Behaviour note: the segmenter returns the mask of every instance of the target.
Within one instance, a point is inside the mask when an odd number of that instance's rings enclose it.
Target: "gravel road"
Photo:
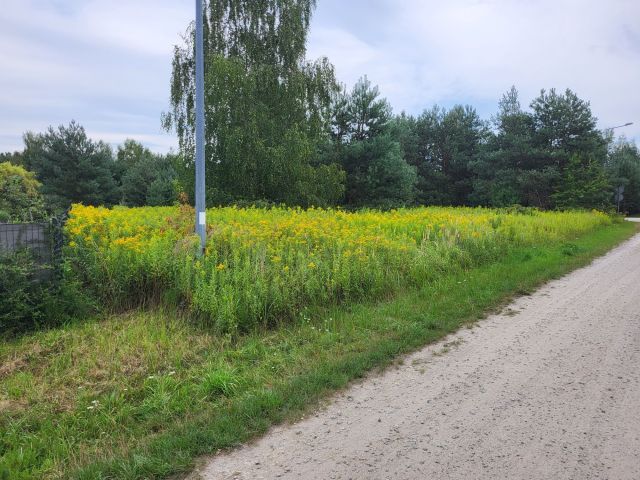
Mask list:
[[[549,479],[640,479],[640,234],[588,266],[548,284],[535,293],[515,301],[501,313],[406,357],[402,365],[365,379],[333,398],[325,408],[293,425],[275,428],[255,443],[211,458],[189,478],[216,479]]]

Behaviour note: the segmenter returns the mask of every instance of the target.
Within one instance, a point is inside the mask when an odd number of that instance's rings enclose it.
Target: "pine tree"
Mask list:
[[[27,133],[24,138],[26,147],[24,156],[28,161],[29,168],[34,171],[42,185],[42,192],[46,200],[47,206],[54,210],[63,210],[69,207],[71,203],[82,203],[90,205],[111,205],[118,202],[118,190],[113,174],[113,155],[109,146],[102,142],[94,142],[88,138],[83,127],[73,121],[66,127],[60,125],[56,131],[51,126],[45,134]]]

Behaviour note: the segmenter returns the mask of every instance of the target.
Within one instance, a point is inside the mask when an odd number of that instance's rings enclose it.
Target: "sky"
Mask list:
[[[391,103],[395,111],[416,114],[436,104],[447,107],[460,103],[472,105],[486,119],[496,112],[500,96],[514,84],[518,89],[525,108],[542,88],[571,89],[590,103],[601,129],[634,121],[634,125],[615,130],[640,143],[640,0],[318,0],[309,35],[308,59],[327,56],[336,68],[337,78],[349,88],[365,73]],[[172,52],[194,15],[194,0],[2,0],[0,11],[0,152],[23,149],[22,136],[25,131],[39,132],[75,120],[85,127],[90,137],[116,145],[131,137],[140,141],[156,152],[166,152],[177,147],[176,136],[161,129],[160,115],[169,109],[169,82]]]

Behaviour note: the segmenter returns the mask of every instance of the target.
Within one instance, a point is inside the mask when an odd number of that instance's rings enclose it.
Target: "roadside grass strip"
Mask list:
[[[346,302],[317,303],[298,310],[286,323],[249,330],[222,333],[186,314],[180,315],[172,304],[138,309],[79,322],[0,343],[0,478],[14,480],[52,478],[104,479],[138,479],[163,478],[192,469],[197,457],[236,446],[267,431],[272,425],[299,419],[318,405],[319,401],[375,368],[383,368],[405,354],[478,320],[516,295],[529,293],[542,283],[584,265],[638,231],[635,224],[616,222],[595,227],[580,235],[536,245],[514,246],[492,262],[454,269],[423,284],[400,287],[376,300],[368,298]]]

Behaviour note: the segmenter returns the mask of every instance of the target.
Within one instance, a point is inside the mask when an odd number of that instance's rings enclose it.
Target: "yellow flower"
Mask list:
[[[316,268],[316,264],[314,262],[310,262],[308,265],[308,267],[312,269]]]
[[[216,266],[216,270],[221,271],[225,269],[227,267],[223,264],[221,263]]]

